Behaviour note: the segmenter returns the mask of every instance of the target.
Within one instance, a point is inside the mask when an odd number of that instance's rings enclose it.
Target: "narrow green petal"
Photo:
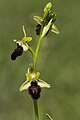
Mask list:
[[[26,32],[24,26],[24,24],[22,28],[23,30],[24,37],[26,37]]]
[[[26,78],[28,81],[32,79],[32,74],[30,73],[26,73]]]
[[[38,79],[40,75],[40,73],[38,71],[35,75],[35,79]]]
[[[53,32],[57,34],[59,34],[60,33],[57,27],[53,24],[51,30]]]
[[[30,81],[26,80],[21,86],[19,89],[21,91],[28,89],[28,88],[30,85]]]
[[[42,25],[43,19],[42,17],[38,16],[34,16],[33,18],[38,24]]]
[[[50,84],[47,83],[40,79],[38,79],[38,84],[41,88],[42,87],[50,88]]]

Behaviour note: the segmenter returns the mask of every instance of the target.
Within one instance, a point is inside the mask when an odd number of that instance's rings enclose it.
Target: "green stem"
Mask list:
[[[43,25],[41,28],[40,34],[36,48],[35,53],[34,51],[33,61],[34,59],[33,63],[34,71],[36,69],[37,59],[40,48],[41,43],[42,39],[41,35],[42,36]],[[33,100],[34,104],[35,117],[35,120],[39,120],[38,107],[37,100]],[[32,50],[32,52],[33,52],[33,51]]]
[[[34,104],[35,117],[35,120],[39,120],[38,109],[37,100],[33,100]]]
[[[29,46],[29,48],[28,48],[31,53],[34,59],[35,54],[33,49],[31,49],[33,48]]]
[[[39,52],[42,39],[41,35],[40,35],[37,45],[34,58],[34,69],[36,69],[37,59],[38,54]]]

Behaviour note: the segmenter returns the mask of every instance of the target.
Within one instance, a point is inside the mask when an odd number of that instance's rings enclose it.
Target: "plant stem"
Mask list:
[[[34,104],[35,117],[35,120],[39,120],[38,109],[37,100],[33,100]]]
[[[33,48],[29,46],[29,48],[28,48],[31,53],[34,59],[35,54],[33,49],[31,49]]]
[[[34,71],[36,69],[37,59],[40,48],[41,43],[42,39],[42,35],[43,25],[41,28],[40,34],[36,48],[35,52],[34,53],[32,49],[31,51],[32,51],[34,55],[33,56],[33,63]],[[34,104],[35,117],[35,120],[39,120],[38,107],[37,100],[33,100]]]
[[[39,52],[42,39],[41,35],[40,35],[37,45],[34,58],[34,69],[36,69],[37,59],[38,54]]]

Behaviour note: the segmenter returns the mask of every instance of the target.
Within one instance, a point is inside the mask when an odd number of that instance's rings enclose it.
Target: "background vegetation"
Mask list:
[[[79,15],[80,7],[80,1],[78,0],[77,1],[73,0],[50,0],[53,4],[53,11],[57,11],[57,19],[56,24],[59,28],[60,30],[60,34],[58,35],[51,33],[46,37],[44,39],[42,43],[41,50],[38,59],[38,65],[37,69],[41,72],[41,78],[45,78],[43,79],[52,85],[51,89],[43,89],[39,103],[40,118],[46,120],[45,114],[46,112],[50,114],[54,119],[55,120],[80,120],[80,32],[79,34],[80,30],[79,28],[80,24],[80,13]],[[28,64],[32,62],[31,59],[31,55],[28,53],[24,53],[24,55],[16,60],[15,62],[11,61],[10,56],[11,53],[16,46],[13,42],[14,39],[18,39],[22,38],[23,35],[22,30],[22,25],[24,25],[26,29],[27,33],[27,35],[31,35],[33,37],[33,41],[30,43],[34,46],[35,46],[37,41],[37,37],[35,33],[34,28],[36,24],[32,19],[34,14],[35,15],[39,15],[41,16],[43,12],[43,9],[47,2],[50,2],[47,0],[0,0],[0,120],[32,120],[34,119],[32,101],[30,97],[26,91],[20,93],[18,89],[22,83],[25,79],[25,74],[27,70],[28,66]]]

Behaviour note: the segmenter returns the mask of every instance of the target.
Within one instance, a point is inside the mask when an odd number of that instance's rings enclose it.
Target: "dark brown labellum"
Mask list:
[[[23,47],[18,45],[17,44],[17,48],[12,52],[11,56],[11,60],[16,60],[17,55],[18,56],[21,56],[23,52]]]
[[[13,53],[11,55],[11,60],[15,60],[17,56],[17,53],[16,48]]]
[[[17,56],[21,56],[23,52],[23,47],[19,46],[17,48]]]
[[[31,85],[28,89],[28,91],[32,98],[37,100],[38,98],[39,100],[41,89],[41,88],[39,85],[38,86],[36,81],[32,81],[31,84]]]

